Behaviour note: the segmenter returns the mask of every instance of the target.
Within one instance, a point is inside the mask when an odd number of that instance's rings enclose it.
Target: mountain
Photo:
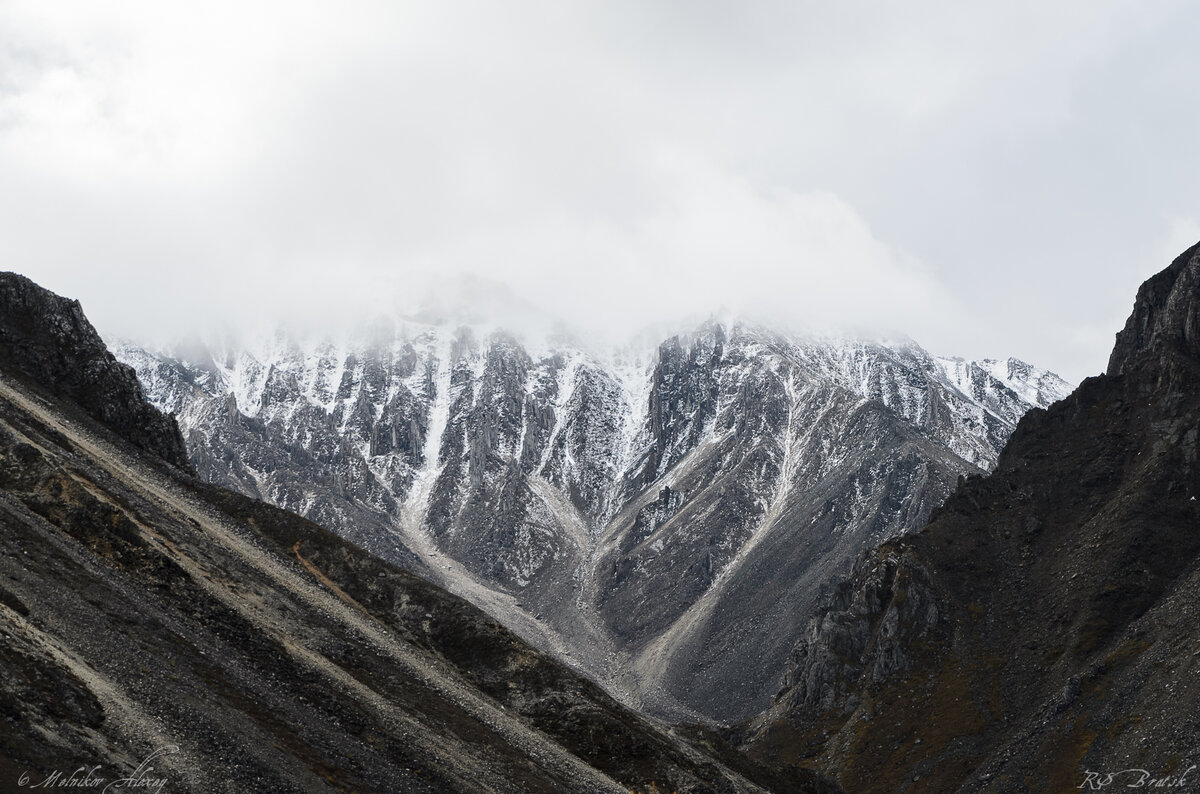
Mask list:
[[[1200,755],[1200,668],[1198,600],[1200,592],[1200,244],[1141,286],[1127,324],[1117,337],[1106,375],[1088,379],[1067,399],[1023,417],[990,476],[967,478],[921,532],[890,541],[864,556],[809,623],[792,656],[784,687],[768,710],[740,728],[738,739],[754,756],[775,763],[810,763],[838,778],[849,792],[1034,792],[1113,788],[1185,788],[1196,781]]]
[[[193,472],[177,423],[144,401],[134,369],[118,363],[84,315],[78,301],[70,301],[38,287],[25,277],[7,272],[0,281],[0,307],[3,311],[0,327],[0,369],[23,381],[41,384],[56,397],[74,402],[93,418],[115,429],[121,436],[141,449],[157,455],[173,465],[189,472]]]
[[[374,553],[429,578],[489,611],[524,638],[577,666],[630,704],[670,718],[743,719],[763,709],[781,683],[781,671],[825,580],[847,572],[860,550],[922,526],[961,476],[989,470],[1017,420],[1030,408],[1048,405],[1070,391],[1059,377],[1016,360],[978,362],[934,357],[909,340],[886,342],[785,335],[753,324],[712,322],[656,345],[598,353],[558,339],[531,346],[502,331],[415,323],[380,323],[358,336],[336,341],[282,332],[253,346],[223,344],[167,354],[122,344],[117,357],[134,367],[152,403],[178,416],[193,464],[202,478],[307,516]]]
[[[186,467],[176,424],[143,401],[130,371],[114,361],[77,305],[12,274],[0,274],[0,665],[0,786],[4,788],[145,788],[176,791],[613,792],[664,790],[685,792],[831,792],[837,789],[808,772],[778,774],[753,765],[702,728],[667,730],[627,710],[589,681],[526,644],[475,607],[294,514],[198,480]]]

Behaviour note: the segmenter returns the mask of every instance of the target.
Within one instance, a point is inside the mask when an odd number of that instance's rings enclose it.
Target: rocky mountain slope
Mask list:
[[[115,787],[178,791],[615,792],[659,790],[697,792],[834,791],[809,772],[778,774],[756,767],[701,729],[669,733],[619,705],[594,684],[525,644],[472,605],[290,513],[195,479],[172,453],[173,423],[139,400],[131,373],[113,362],[77,306],[18,277],[0,273],[0,293],[7,305],[37,310],[0,312],[0,700],[0,790]],[[22,345],[38,345],[40,359]]]
[[[56,396],[73,402],[81,407],[93,418],[111,427],[140,448],[157,455],[181,469],[192,471],[182,437],[174,420],[166,416],[145,401],[133,369],[117,362],[83,314],[80,304],[39,288],[26,278],[8,272],[0,282],[0,368],[14,376],[42,385]]]
[[[913,343],[785,336],[750,324],[713,322],[654,347],[599,354],[559,341],[530,348],[506,333],[408,323],[383,324],[348,342],[280,334],[257,347],[217,346],[168,355],[124,345],[117,356],[135,368],[153,404],[179,416],[192,461],[203,478],[303,514],[397,564],[419,571],[491,612],[527,639],[579,666],[634,705],[674,717],[744,718],[766,706],[797,637],[797,615],[808,614],[823,581],[847,570],[861,549],[922,526],[961,475],[989,469],[1016,422],[1031,406],[1047,406],[1070,389],[1060,378],[1015,360],[974,362],[933,357]]]
[[[785,687],[766,712],[744,726],[740,741],[762,760],[816,763],[853,792],[1066,791],[1099,787],[1187,788],[1198,780],[1200,721],[1200,619],[1195,608],[1200,590],[1200,244],[1144,284],[1114,349],[1106,375],[1086,380],[1068,399],[1023,417],[990,477],[967,479],[921,532],[889,542],[864,557],[809,625],[794,652]]]

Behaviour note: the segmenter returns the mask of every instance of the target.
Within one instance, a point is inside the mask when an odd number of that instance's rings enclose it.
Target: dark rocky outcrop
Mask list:
[[[1200,460],[1200,247],[1194,247],[1140,289],[1131,318],[1117,339],[1108,374],[1085,381],[1068,399],[1023,417],[991,476],[967,478],[921,532],[890,542],[864,557],[809,626],[792,659],[785,686],[767,711],[743,727],[735,738],[761,761],[818,765],[854,792],[1078,791],[1091,773],[1126,772],[1115,785],[1176,780],[1200,760],[1200,689],[1195,684],[1200,665],[1194,642],[1200,629]]]
[[[51,391],[55,396],[75,402],[92,417],[106,425],[124,439],[186,471],[192,471],[183,439],[173,417],[166,416],[146,402],[133,369],[117,362],[84,314],[79,303],[54,294],[21,275],[0,272],[0,369],[25,378]]]
[[[1200,275],[1189,265],[1200,252],[1200,243],[1184,252],[1167,268],[1145,282],[1139,289],[1134,309],[1122,331],[1118,333],[1107,371],[1110,376],[1122,375],[1129,369],[1151,360],[1165,364],[1164,357],[1173,354],[1192,356],[1200,346]]]

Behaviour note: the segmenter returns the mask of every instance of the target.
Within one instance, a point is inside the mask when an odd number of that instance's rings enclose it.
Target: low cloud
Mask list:
[[[11,0],[0,9],[0,264],[81,299],[106,334],[170,335],[210,325],[254,326],[282,319],[328,323],[417,303],[437,283],[503,284],[514,304],[608,335],[725,311],[793,325],[836,325],[906,332],[936,351],[970,355],[1020,355],[1075,377],[1101,368],[1108,318],[1126,309],[1144,268],[1139,247],[1119,240],[1162,240],[1171,229],[1194,229],[1200,205],[1174,182],[1195,183],[1179,171],[1191,137],[1160,141],[1162,126],[1132,129],[1116,100],[1130,97],[1184,125],[1166,44],[1191,10],[1173,1],[910,5],[891,11],[866,3],[664,4],[325,3],[41,3]],[[1177,168],[1106,169],[1126,149]],[[1107,176],[1102,188],[1088,181],[1099,167]]]

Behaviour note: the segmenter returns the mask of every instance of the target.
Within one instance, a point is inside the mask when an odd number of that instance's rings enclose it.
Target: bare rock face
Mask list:
[[[1118,336],[1109,374],[1086,380],[1068,399],[1023,417],[990,476],[965,479],[922,531],[885,543],[865,556],[809,624],[793,655],[785,685],[769,709],[740,728],[737,740],[760,759],[821,768],[853,791],[1067,791],[1086,786],[1090,774],[1142,769],[1149,780],[1176,781],[1200,760],[1200,689],[1191,684],[1200,667],[1194,646],[1200,622],[1193,604],[1200,595],[1200,339],[1195,330],[1200,289],[1199,246],[1143,285],[1126,328]],[[1133,773],[1117,785],[1137,785],[1138,773]]]
[[[848,572],[860,550],[921,527],[962,475],[988,470],[1021,414],[1067,393],[1062,379],[1019,361],[970,361],[934,357],[910,341],[880,342],[790,336],[751,324],[710,322],[656,345],[601,354],[564,343],[524,344],[507,333],[417,324],[385,326],[363,341],[306,341],[285,335],[250,346],[173,356],[122,345],[117,355],[135,367],[154,403],[180,415],[191,455],[203,478],[296,511],[490,609],[525,637],[572,660],[621,695],[662,716],[739,720],[760,711],[779,687],[785,663],[823,582]]]
[[[1109,375],[1120,375],[1149,357],[1162,358],[1173,353],[1187,356],[1200,347],[1200,276],[1191,265],[1200,250],[1199,244],[1184,252],[1166,269],[1148,280],[1140,287],[1133,311],[1117,338],[1107,371]]]
[[[19,375],[50,390],[55,396],[71,400],[126,440],[186,471],[192,471],[182,437],[174,419],[163,414],[144,400],[137,378],[132,368],[116,361],[83,313],[79,303],[59,296],[14,273],[0,273],[0,369]]]
[[[861,695],[852,684],[860,680],[879,683],[907,670],[912,666],[904,647],[921,639],[932,638],[931,632],[938,627],[939,612],[924,571],[893,556],[868,558],[852,579],[841,583],[821,614],[811,621],[791,657],[782,692],[776,703],[786,700],[789,708],[802,708],[823,712],[837,708],[848,714],[860,705]]]

